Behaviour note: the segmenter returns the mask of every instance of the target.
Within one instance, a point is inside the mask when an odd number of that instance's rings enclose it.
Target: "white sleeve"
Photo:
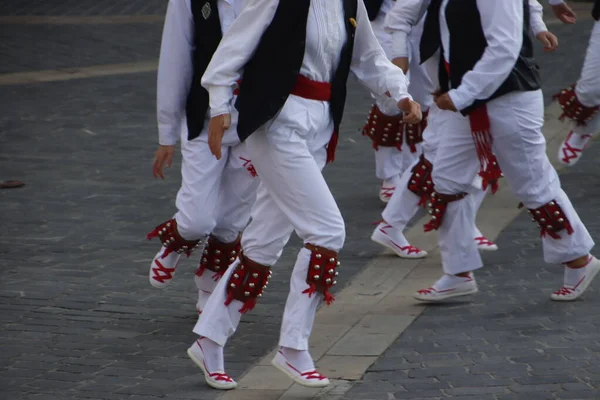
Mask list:
[[[158,65],[158,75],[156,85],[156,111],[158,123],[158,142],[162,145],[175,145],[179,139],[181,132],[181,124],[194,71],[193,70],[192,56],[194,51],[194,22],[189,0],[169,0],[160,50],[160,57]]]
[[[387,91],[396,102],[406,98],[411,98],[407,91],[408,81],[402,70],[389,61],[374,34],[369,20],[365,6],[362,0],[358,0],[357,21],[352,59],[350,68],[352,72],[364,86],[368,88],[372,93],[378,96],[384,96]]]
[[[392,59],[402,57],[409,57],[410,53],[408,43],[408,36],[413,28],[421,19],[424,15],[429,5],[430,0],[396,0],[391,10],[387,13],[384,24],[385,31],[392,33]]]
[[[534,36],[537,36],[539,33],[548,31],[547,27],[543,20],[543,8],[541,4],[536,0],[529,0],[530,20],[530,29]]]
[[[465,74],[459,87],[448,92],[457,110],[463,110],[477,100],[482,100],[490,97],[497,90],[510,74],[516,63],[522,46],[523,36],[523,0],[504,0],[500,1],[476,0],[487,45],[481,58],[470,71]]]
[[[271,23],[280,0],[248,0],[246,5],[223,37],[204,74],[201,81],[202,86],[208,90],[210,98],[211,117],[230,113],[234,87],[241,76],[243,68],[253,55],[263,34]]]

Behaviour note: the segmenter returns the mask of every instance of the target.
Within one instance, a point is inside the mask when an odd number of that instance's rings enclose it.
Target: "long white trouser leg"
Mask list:
[[[401,152],[395,147],[380,147],[374,151],[375,157],[376,173],[376,177],[381,180],[387,180],[400,175],[405,171],[408,166],[412,164],[416,156],[415,153],[411,153],[409,147],[403,144]],[[384,29],[385,14],[380,14],[372,23],[372,27],[379,43],[388,57],[391,58],[392,35]],[[375,103],[384,115],[395,116],[401,113],[394,102],[384,98],[375,97]]]
[[[186,137],[182,136],[181,150],[183,156],[181,169],[182,179],[182,184],[177,194],[176,201],[177,212],[175,216],[179,233],[184,239],[193,240],[202,238],[211,233],[215,226],[223,173],[226,167],[230,148],[223,145],[221,149],[223,157],[218,161],[210,151],[207,141],[207,134],[203,135],[189,142]]]
[[[293,228],[304,242],[339,252],[343,245],[345,237],[345,226],[337,205],[321,173],[326,157],[325,147],[330,139],[332,131],[328,104],[290,96],[277,118],[253,134],[246,142],[247,150],[261,179],[257,200],[252,211],[252,221],[245,230],[242,240],[242,248],[246,257],[261,264],[272,265],[276,262]],[[282,324],[281,345],[302,351],[308,348],[308,337],[321,296],[309,296],[300,292],[309,287],[305,280],[309,269],[305,250],[300,250],[292,276],[291,289],[286,305]],[[239,324],[239,315],[235,315],[241,304],[235,301],[228,306],[224,306],[226,282],[222,280],[211,297],[194,331],[223,345]],[[216,317],[220,322],[215,323],[212,316]],[[282,223],[286,218],[288,223]]]
[[[582,104],[588,107],[600,106],[600,21],[596,21],[594,25],[588,46],[580,78],[577,83],[576,90],[577,97]]]
[[[411,170],[414,165],[419,162],[417,158],[404,172],[398,185],[396,190],[381,215],[385,221],[396,229],[404,229],[410,221],[419,210],[419,197],[409,190],[407,186],[412,174]],[[422,152],[426,159],[432,163],[436,155],[439,139],[438,133],[442,132],[442,127],[444,123],[444,114],[437,106],[433,105],[430,110],[428,125],[423,134]]]
[[[561,240],[543,237],[544,259],[550,263],[564,263],[588,254],[594,244],[589,234],[561,188],[559,178],[546,155],[546,143],[541,130],[543,125],[543,101],[541,91],[511,93],[487,103],[494,143],[494,150],[509,186],[518,198],[529,208],[537,208],[553,200],[559,203],[575,231],[571,236],[561,231]],[[471,136],[469,120],[457,113],[452,113],[440,144],[446,151],[437,154],[433,173],[437,191],[446,194],[454,194],[471,190],[471,177],[480,168]],[[471,195],[449,204],[440,231],[440,247],[445,273],[455,274],[479,268],[482,264],[474,242],[465,238],[464,231],[471,232],[475,211],[475,204]]]
[[[477,214],[485,198],[490,191],[489,187],[485,189],[487,190],[476,190],[474,191],[469,195],[473,197],[474,204],[475,206],[475,214]],[[484,236],[480,230],[478,228],[476,224],[474,226],[474,238],[480,237]],[[476,215],[475,215],[475,219],[476,219]]]
[[[224,243],[230,243],[236,240],[240,232],[244,230],[250,219],[250,209],[256,198],[256,192],[260,181],[258,177],[253,176],[253,167],[251,161],[245,151],[245,147],[242,143],[230,148],[227,162],[222,175],[216,219],[216,226],[211,232],[217,239]],[[199,291],[198,307],[203,310],[208,299],[219,280],[212,277],[219,277],[209,272],[205,272],[194,280]]]
[[[543,120],[543,100],[541,91],[518,93],[504,96],[489,104],[491,126],[492,132],[499,132],[495,135],[494,149],[503,172],[511,189],[527,208],[538,208],[553,200],[559,204],[574,229],[574,234],[568,235],[566,231],[559,232],[561,239],[553,239],[547,235],[543,239],[544,260],[548,263],[559,264],[571,261],[588,254],[595,244],[567,196],[562,189],[558,175],[546,155],[546,143],[542,132]]]

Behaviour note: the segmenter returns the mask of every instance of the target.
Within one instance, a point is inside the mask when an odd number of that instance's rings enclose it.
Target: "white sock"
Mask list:
[[[210,339],[205,337],[200,337],[198,341],[202,349],[204,357],[204,361],[208,370],[210,373],[219,372],[224,373],[224,366],[223,347],[218,344]]]
[[[383,180],[383,184],[382,185],[386,187],[397,187],[400,181],[400,175],[395,175],[387,179]]]
[[[464,283],[472,279],[472,274],[470,274],[470,277],[465,277],[447,274],[444,274],[438,281],[434,283],[433,288],[438,291],[450,289],[455,287],[462,283]]]
[[[298,350],[285,347],[281,347],[280,350],[291,365],[302,373],[315,370],[314,363],[310,354],[307,350]]]
[[[590,256],[585,267],[577,268],[573,268],[565,267],[564,282],[564,286],[569,288],[573,288],[579,284],[584,277],[586,273],[588,268],[587,266],[592,259]]]

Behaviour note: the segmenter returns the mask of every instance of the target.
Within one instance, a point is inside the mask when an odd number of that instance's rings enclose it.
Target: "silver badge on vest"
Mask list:
[[[202,14],[202,15],[205,20],[208,19],[211,13],[211,6],[209,2],[205,3],[201,10]]]

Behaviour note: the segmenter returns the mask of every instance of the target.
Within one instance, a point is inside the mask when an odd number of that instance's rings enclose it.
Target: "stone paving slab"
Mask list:
[[[497,240],[501,251],[484,254],[485,267],[476,274],[481,292],[469,300],[426,307],[421,316],[406,329],[398,339],[355,385],[340,398],[358,400],[418,399],[422,400],[463,399],[477,400],[596,399],[600,397],[600,343],[598,334],[598,284],[594,283],[581,301],[564,304],[550,302],[549,295],[561,285],[563,268],[543,263],[538,231],[524,212],[505,229]],[[561,177],[564,187],[594,237],[600,236],[600,220],[596,216],[600,158],[595,157],[593,147],[576,166],[562,172]],[[540,60],[545,86],[558,90],[564,83],[576,79],[581,58],[558,58],[541,55]],[[572,50],[586,40],[589,24],[581,23],[572,32],[565,32],[573,27],[557,26],[553,27],[563,42],[563,52]]]
[[[219,393],[206,387],[198,370],[186,359],[185,350],[193,338],[191,327],[195,323],[193,277],[194,259],[183,265],[172,287],[161,292],[148,286],[146,273],[157,244],[145,242],[144,233],[173,213],[173,201],[178,185],[178,162],[164,183],[150,179],[150,163],[156,140],[154,108],[155,73],[141,74],[18,86],[3,86],[2,106],[4,111],[0,116],[0,162],[3,179],[23,179],[27,185],[22,189],[0,191],[2,230],[0,234],[0,267],[5,274],[0,282],[0,387],[9,399],[213,399]],[[382,208],[376,195],[378,184],[373,175],[373,160],[368,143],[357,133],[370,100],[363,90],[352,83],[338,162],[325,171],[348,225],[348,243],[341,257],[345,267],[340,280],[342,288],[380,249],[366,239]],[[299,242],[295,239],[285,252],[263,304],[246,318],[227,350],[226,357],[230,373],[237,378],[276,343],[289,274]],[[73,30],[71,34],[63,34],[56,43],[66,47],[77,40],[84,30]],[[36,65],[47,70],[57,64],[50,50]],[[158,53],[156,34],[137,48]],[[54,33],[39,30],[27,46]],[[114,27],[105,26],[98,31],[108,39]],[[140,38],[121,36],[124,45]],[[129,62],[125,51],[114,62]],[[58,52],[55,58],[62,63],[69,56]]]

